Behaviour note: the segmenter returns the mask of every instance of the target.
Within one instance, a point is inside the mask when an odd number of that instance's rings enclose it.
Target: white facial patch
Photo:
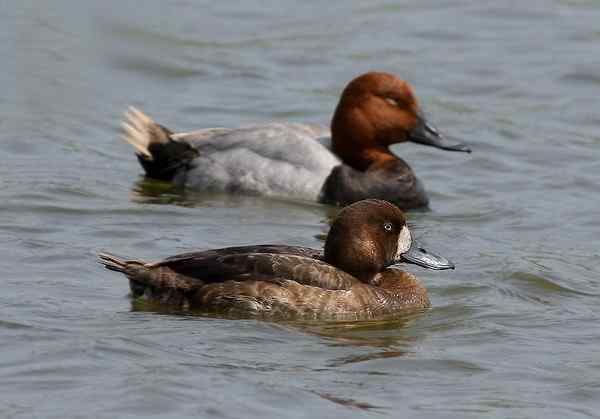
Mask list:
[[[407,226],[405,225],[400,232],[398,238],[398,242],[396,259],[400,259],[401,255],[407,252],[411,246],[412,240],[411,234]]]

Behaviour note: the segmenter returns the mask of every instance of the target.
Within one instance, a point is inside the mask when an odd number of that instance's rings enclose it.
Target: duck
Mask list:
[[[207,128],[190,132],[176,133],[156,122],[140,110],[133,107],[126,111],[123,123],[124,140],[133,146],[147,177],[172,182],[179,186],[201,191],[232,193],[287,198],[344,206],[360,200],[372,198],[385,199],[404,209],[427,207],[429,202],[424,186],[407,163],[390,150],[391,144],[411,142],[451,151],[470,152],[470,148],[462,143],[445,137],[426,119],[411,85],[393,74],[384,72],[368,72],[355,78],[344,88],[329,127],[289,122],[273,122],[243,126],[239,128]]]
[[[369,199],[359,201],[343,208],[333,222],[322,250],[305,247],[270,244],[232,247],[184,253],[153,262],[122,258],[109,253],[100,253],[98,260],[105,268],[122,273],[128,278],[132,297],[185,310],[202,310],[231,315],[271,318],[311,319],[367,319],[421,310],[430,306],[427,290],[415,275],[399,268],[399,264],[414,264],[434,270],[455,269],[454,263],[422,248],[412,238],[405,215],[396,205],[384,200]]]

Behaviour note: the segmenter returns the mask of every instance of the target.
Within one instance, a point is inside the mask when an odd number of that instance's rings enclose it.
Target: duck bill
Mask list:
[[[411,263],[428,269],[439,270],[454,269],[455,265],[450,261],[443,257],[430,252],[419,246],[413,241],[407,252],[401,254],[398,262]]]
[[[457,151],[470,153],[471,149],[466,145],[460,142],[449,139],[438,132],[438,130],[423,117],[419,116],[417,125],[413,130],[409,132],[408,140],[413,142],[438,148],[451,151]]]

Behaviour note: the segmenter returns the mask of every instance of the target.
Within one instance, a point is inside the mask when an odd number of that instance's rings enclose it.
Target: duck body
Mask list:
[[[346,204],[369,198],[385,197],[404,209],[426,206],[428,199],[424,188],[409,166],[401,159],[394,160],[384,168],[375,168],[362,172],[342,163],[331,150],[331,139],[329,128],[297,123],[269,123],[233,129],[210,129],[177,135],[173,137],[188,144],[199,154],[185,170],[179,170],[172,180],[177,184],[199,190],[270,196],[291,197],[297,199],[337,204]]]
[[[430,305],[426,289],[414,275],[392,268],[384,270],[377,286],[363,283],[354,277],[324,262],[322,252],[315,249],[275,245],[261,245],[218,249],[175,256],[152,264],[132,261],[125,261],[108,254],[103,254],[103,261],[116,264],[114,270],[124,272],[129,278],[132,297],[139,298],[185,309],[197,309],[214,311],[226,314],[272,317],[277,318],[371,318],[399,312],[411,311],[426,308]]]
[[[424,188],[408,164],[391,152],[388,147],[393,143],[412,141],[456,151],[469,151],[460,143],[452,144],[438,133],[431,125],[425,122],[411,88],[407,83],[387,73],[368,73],[353,80],[344,91],[332,120],[331,129],[307,124],[276,122],[237,128],[211,128],[185,133],[175,133],[157,123],[137,109],[131,108],[126,115],[124,139],[136,148],[139,160],[149,177],[171,181],[197,190],[284,197],[343,205],[369,198],[386,198],[404,209],[426,206],[428,201]]]
[[[390,266],[401,261],[418,264],[434,269],[448,269],[454,266],[444,259],[422,250],[415,251],[405,220],[398,208],[384,201],[365,200],[348,207],[340,212],[327,239],[324,251],[303,247],[279,245],[266,245],[233,247],[180,254],[154,263],[124,259],[105,253],[100,255],[100,262],[108,269],[124,273],[129,279],[132,296],[188,309],[213,310],[229,314],[281,318],[335,318],[352,319],[367,318],[422,309],[430,305],[425,287],[414,275]]]
[[[292,197],[303,200],[318,201],[324,182],[335,167],[340,165],[340,160],[327,148],[330,141],[328,128],[295,123],[269,123],[235,129],[205,130],[179,135],[176,138],[189,144],[197,151],[198,155],[187,170],[180,170],[174,178],[174,182],[197,190],[208,191],[219,191],[257,195]]]

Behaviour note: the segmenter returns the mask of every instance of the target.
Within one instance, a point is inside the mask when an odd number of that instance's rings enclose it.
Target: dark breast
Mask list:
[[[428,205],[428,199],[423,185],[408,165],[401,160],[394,167],[382,169],[369,170],[362,172],[344,164],[335,167],[324,183],[319,198],[319,202],[338,205],[347,205],[361,200],[370,198],[383,199],[392,202],[400,208],[407,209],[424,207]]]

